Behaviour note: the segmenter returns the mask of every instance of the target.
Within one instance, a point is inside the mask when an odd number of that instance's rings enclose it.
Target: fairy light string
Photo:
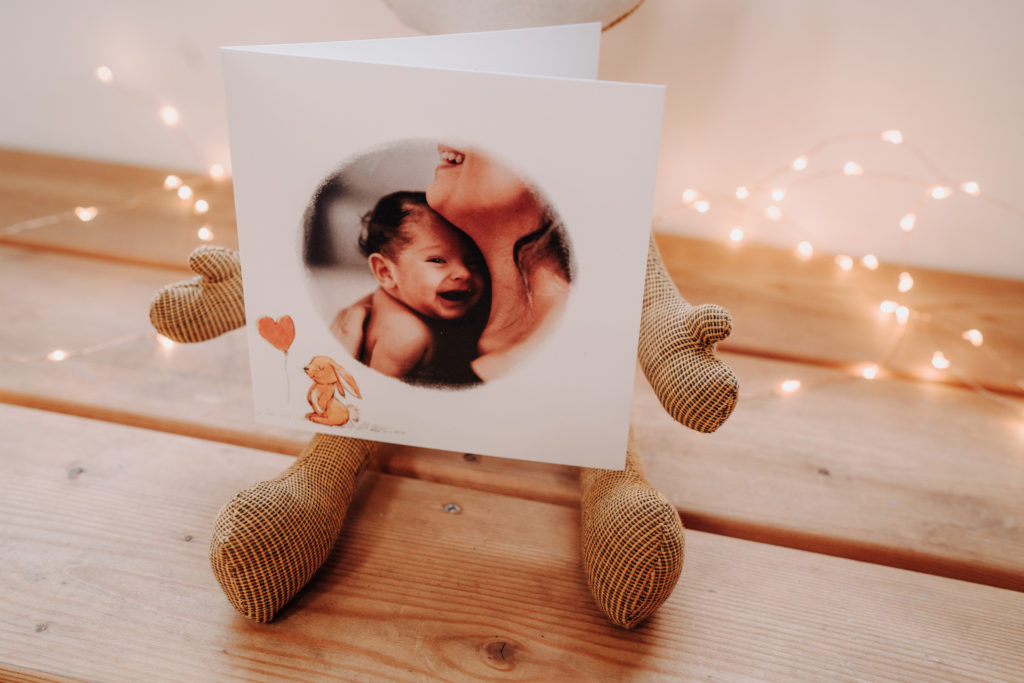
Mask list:
[[[792,188],[817,184],[827,179],[843,177],[877,179],[919,188],[920,192],[893,224],[903,236],[909,236],[917,226],[919,215],[928,201],[944,201],[959,192],[1013,214],[1024,217],[1024,208],[982,193],[981,185],[975,180],[957,180],[942,170],[918,147],[908,142],[899,130],[893,129],[880,132],[862,132],[837,135],[816,144],[784,165],[780,165],[753,183],[737,186],[730,197],[707,194],[696,188],[686,188],[681,194],[682,203],[700,214],[706,214],[721,206],[732,212],[741,214],[742,220],[729,220],[728,240],[736,247],[745,239],[745,224],[757,213],[766,220],[783,224],[799,236],[793,256],[802,261],[813,257],[812,231],[787,217],[781,206]],[[892,294],[868,290],[879,302],[879,314],[899,326],[900,330],[881,358],[867,361],[849,369],[851,374],[868,381],[887,375],[900,375],[887,364],[904,340],[909,325],[925,325],[937,328],[949,337],[943,348],[935,348],[927,360],[929,366],[956,379],[961,384],[984,396],[1021,411],[1019,403],[986,388],[955,366],[946,354],[957,344],[967,343],[985,353],[1010,375],[1019,371],[984,343],[984,334],[978,329],[958,329],[939,321],[929,314],[902,303],[899,298],[913,290],[916,284],[912,271],[904,261],[892,286]],[[854,158],[839,165],[814,169],[814,159],[827,149],[843,143],[872,141],[901,146],[933,175],[929,178],[866,168]],[[877,271],[881,264],[875,254],[865,254],[858,259],[848,253],[834,256],[834,263],[840,271],[848,272],[860,267],[870,271]],[[788,395],[809,388],[797,378],[786,378],[776,384],[769,395]],[[758,212],[753,209],[759,198],[768,204]],[[1024,379],[1016,381],[1019,388],[1024,388]],[[906,242],[902,242],[901,251],[905,257]]]
[[[942,201],[960,192],[1010,213],[1024,217],[1024,208],[982,193],[980,183],[970,179],[957,182],[939,168],[921,149],[907,141],[898,129],[875,132],[857,132],[834,136],[820,142],[750,184],[737,186],[730,197],[709,196],[692,187],[681,192],[682,203],[702,215],[723,204],[733,211],[738,209],[745,219],[731,222],[727,240],[736,247],[746,238],[744,225],[753,214],[752,202],[762,196],[771,201],[760,213],[765,219],[780,224],[786,216],[781,206],[792,188],[809,186],[837,177],[868,177],[922,188],[920,193],[893,224],[905,235],[912,235],[926,201]],[[205,175],[196,174],[185,178],[168,174],[161,185],[114,204],[79,206],[44,216],[23,220],[0,228],[0,239],[49,226],[91,222],[102,215],[126,211],[152,200],[156,193],[175,193],[180,201],[189,203],[192,215],[201,216],[210,210],[209,200],[196,193],[206,182],[223,180],[228,175],[222,163],[211,163]],[[910,292],[916,286],[911,269],[904,266],[893,284],[894,298],[879,296],[879,314],[884,318],[891,317],[900,328],[889,348],[878,358],[852,366],[846,376],[867,381],[897,374],[887,365],[906,336],[909,324],[932,324],[948,334],[951,342],[966,343],[986,353],[1009,373],[1017,370],[984,344],[984,333],[976,329],[956,330],[929,315],[900,303],[898,295]],[[855,159],[849,159],[840,166],[814,169],[814,159],[827,149],[843,143],[871,140],[902,147],[932,173],[932,179],[866,168]],[[139,332],[78,349],[53,349],[41,354],[0,356],[1,363],[63,362],[150,338],[168,352],[176,343],[154,332]],[[202,157],[182,122],[183,118],[178,108],[118,82],[111,67],[99,66],[93,74],[104,87],[116,87],[150,107],[167,128],[174,130],[197,161]],[[975,392],[1020,411],[1019,403],[988,389],[955,367],[942,349],[935,349],[929,361],[932,368],[948,373]],[[788,218],[784,224],[801,236],[794,249],[794,258],[807,261],[815,255],[812,231]],[[837,268],[847,273],[860,266],[872,272],[881,266],[875,254],[864,254],[859,258],[841,253],[833,258]],[[791,395],[818,385],[791,376],[782,380],[762,397]],[[207,243],[215,238],[209,224],[198,228],[196,238]],[[1018,380],[1018,386],[1024,390],[1024,380]]]

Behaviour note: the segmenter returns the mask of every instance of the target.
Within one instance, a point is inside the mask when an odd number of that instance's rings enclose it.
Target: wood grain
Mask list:
[[[196,192],[190,201],[179,200],[175,192],[164,189],[163,182],[169,171],[0,149],[0,242],[115,260],[184,269],[191,249],[203,243],[196,237],[199,227],[208,226],[214,234],[213,244],[237,247],[232,186],[230,181],[215,181],[208,177],[177,173]],[[84,224],[73,213],[78,206],[99,208],[99,215]],[[207,199],[211,208],[206,214],[198,215],[192,211],[193,202],[200,198]],[[39,227],[12,232],[12,228],[28,228],[23,222],[42,218],[52,221]]]
[[[903,295],[896,288],[901,267],[885,264],[873,272],[858,266],[849,272],[840,271],[829,254],[802,261],[786,250],[754,245],[735,246],[658,233],[657,240],[667,267],[685,297],[695,303],[715,302],[729,309],[734,319],[733,335],[720,346],[722,350],[846,369],[877,362],[899,374],[918,379],[959,384],[971,381],[994,390],[1024,395],[1024,280],[999,279],[922,269],[911,269],[916,285]],[[895,300],[917,311],[904,327],[891,315],[882,315],[878,306],[884,300]],[[937,371],[931,364],[932,354],[939,349],[953,364],[949,371]],[[967,329],[978,329],[984,334],[984,345],[977,349],[960,336]]]
[[[688,533],[687,564],[675,595],[649,623],[632,633],[611,627],[592,606],[580,572],[576,512],[563,507],[371,472],[363,482],[340,543],[317,578],[272,625],[257,625],[238,617],[221,597],[207,565],[205,543],[215,511],[237,489],[274,474],[290,461],[287,457],[83,419],[0,405],[0,462],[0,541],[3,545],[0,670],[96,680],[329,680],[451,680],[455,678],[573,680],[673,680],[707,677],[736,679],[817,680],[852,679],[1013,680],[1024,667],[1019,635],[1024,626],[1024,594],[697,532]],[[448,501],[462,506],[459,515],[442,511]]]
[[[1024,517],[1021,412],[967,390],[884,377],[871,382],[832,368],[726,353],[741,379],[741,402],[733,418],[715,435],[698,435],[675,424],[658,405],[646,381],[637,375],[632,416],[641,457],[653,482],[675,503],[693,528],[1024,590]],[[238,331],[200,345],[179,345],[167,352],[150,336],[145,312],[153,290],[165,282],[168,271],[0,246],[0,270],[8,283],[33,282],[32,288],[0,287],[0,305],[9,319],[0,329],[0,350],[25,355],[141,334],[125,344],[61,362],[4,363],[0,379],[0,401],[295,455],[310,438],[307,433],[254,423],[245,335]],[[389,445],[375,466],[387,473],[570,506],[579,502],[577,469]],[[805,388],[793,396],[780,396],[777,384],[788,378],[800,378]]]

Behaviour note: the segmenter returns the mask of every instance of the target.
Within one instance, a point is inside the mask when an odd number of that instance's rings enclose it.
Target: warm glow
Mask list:
[[[961,184],[960,187],[964,192],[972,196],[978,196],[980,192],[980,188],[977,182],[972,181],[968,181]]]
[[[903,231],[908,232],[912,231],[915,225],[916,221],[916,216],[913,212],[905,214],[900,220],[899,225]]]
[[[908,272],[901,272],[899,275],[898,290],[903,293],[910,291],[914,285],[913,277]]]
[[[736,198],[742,200],[748,198],[750,193],[748,189],[744,186],[740,186],[736,188],[735,194]]]
[[[215,180],[219,180],[225,177],[226,172],[224,167],[220,163],[215,163],[209,167],[208,172],[211,178]]]
[[[183,185],[178,188],[177,194],[182,200],[186,200],[191,198],[193,194],[193,190],[187,185]]]
[[[835,257],[835,261],[839,268],[844,271],[849,271],[853,269],[854,262],[853,258],[847,255],[839,255]]]
[[[880,305],[880,310],[886,314],[895,312],[899,306],[897,302],[889,300],[885,300]]]
[[[893,144],[899,144],[903,142],[903,137],[902,133],[898,130],[886,130],[881,135],[881,139],[884,141],[889,142]]]
[[[98,80],[105,84],[111,83],[113,79],[113,72],[109,67],[105,66],[99,66],[96,71],[95,74]]]
[[[709,211],[710,207],[710,203],[705,200],[699,200],[694,203],[694,208],[700,213],[705,213]]]
[[[792,164],[792,168],[797,171],[801,171],[806,169],[808,164],[808,160],[806,156],[801,156],[793,160]]]
[[[786,380],[781,383],[780,387],[782,391],[788,393],[792,393],[796,391],[800,388],[801,384],[799,380],[793,379],[789,379],[791,380]]]
[[[739,227],[734,227],[730,232],[729,237],[732,242],[739,242],[743,240],[744,236],[743,230]]]
[[[198,214],[205,214],[209,209],[209,203],[203,199],[199,199],[194,203],[193,210]]]
[[[810,258],[813,254],[813,247],[808,241],[803,241],[798,244],[796,250],[799,257],[805,260]]]
[[[777,202],[782,201],[786,195],[786,190],[779,188],[772,190],[771,195],[772,199]]]
[[[68,355],[67,352],[58,349],[51,352],[47,354],[46,358],[51,361],[62,361],[67,358]]]
[[[172,127],[177,125],[180,121],[180,115],[177,109],[171,106],[165,106],[160,109],[160,116],[165,125]]]
[[[88,207],[77,207],[73,210],[76,216],[81,222],[88,222],[94,219],[98,214],[98,209],[93,206]]]
[[[879,369],[879,365],[872,364],[864,367],[861,371],[861,375],[866,379],[871,380],[875,379],[878,375]]]
[[[879,262],[876,256],[872,254],[867,254],[860,260],[862,265],[869,270],[876,270],[879,266]]]
[[[983,345],[983,335],[978,329],[970,329],[962,333],[961,337],[977,347]]]
[[[168,175],[164,181],[164,188],[170,190],[176,189],[182,186],[183,182],[181,178],[175,175]]]
[[[953,194],[952,189],[946,186],[935,186],[929,189],[929,193],[932,198],[940,200],[947,198]]]
[[[157,338],[158,342],[166,349],[170,349],[175,346],[175,342],[163,335],[159,334],[158,333]]]
[[[858,176],[863,175],[864,171],[863,167],[859,164],[852,161],[850,161],[843,165],[843,173],[848,176]]]
[[[934,367],[941,370],[944,370],[949,368],[951,364],[949,360],[945,357],[941,351],[936,351],[933,355],[931,362]]]
[[[683,191],[681,196],[683,203],[689,204],[693,202],[697,199],[699,195],[697,191],[693,189],[688,188]]]
[[[782,218],[782,212],[780,208],[774,205],[771,205],[764,210],[764,216],[769,219],[773,221],[780,221]]]
[[[203,241],[212,241],[214,238],[214,234],[208,225],[203,225],[197,232],[199,239]]]
[[[900,325],[905,325],[909,319],[910,315],[910,311],[908,307],[904,306],[900,306],[895,310],[896,319]]]

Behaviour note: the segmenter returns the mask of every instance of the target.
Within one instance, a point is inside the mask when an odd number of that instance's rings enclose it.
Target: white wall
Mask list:
[[[734,225],[742,225],[749,239],[787,246],[808,238],[820,252],[874,253],[884,260],[1024,278],[1024,126],[1024,4],[1018,0],[887,0],[647,0],[633,15],[603,35],[602,78],[668,84],[655,210],[659,228],[723,240]],[[0,142],[2,146],[165,167],[197,169],[228,160],[218,45],[310,41],[412,35],[381,0],[249,0],[146,2],[123,0],[4,0],[0,5],[0,93]],[[864,130],[872,135],[835,145],[811,158],[807,173],[855,159],[867,169],[921,180],[920,186],[889,179],[836,177],[791,189],[780,204],[785,218],[776,224],[760,216],[768,198],[760,196],[741,203],[730,197],[736,185],[750,184],[824,140]],[[914,233],[902,234],[896,221],[917,202],[925,184],[977,180],[983,191],[976,199],[959,192],[949,199],[922,203]],[[712,210],[701,215],[680,203],[680,192],[690,186],[712,200]],[[161,102],[175,105],[183,117],[178,131],[166,128],[154,112]],[[909,143],[896,148],[871,137],[889,128],[900,128]],[[104,87],[92,74],[99,64],[112,68],[116,83]],[[932,160],[942,176],[911,154],[910,143]]]

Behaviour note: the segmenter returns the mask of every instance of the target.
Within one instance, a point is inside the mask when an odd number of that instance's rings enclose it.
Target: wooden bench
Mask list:
[[[207,564],[207,546],[213,517],[234,492],[284,469],[308,436],[252,422],[246,339],[240,331],[200,345],[162,348],[148,326],[147,305],[158,286],[188,276],[182,268],[200,225],[209,225],[218,244],[235,244],[230,183],[188,178],[214,208],[202,217],[160,186],[167,172],[0,151],[0,434],[0,680],[608,679],[875,679],[1020,680],[1024,665],[1024,538],[1024,282],[915,270],[914,309],[933,318],[903,327],[879,318],[875,298],[894,269],[840,273],[826,256],[803,263],[778,250],[658,236],[667,264],[688,299],[722,303],[735,315],[735,335],[720,348],[741,378],[741,402],[730,422],[712,436],[689,432],[667,417],[638,372],[632,418],[648,476],[677,506],[688,529],[686,567],[672,599],[647,623],[631,633],[610,626],[592,603],[580,567],[576,469],[404,447],[388,447],[363,481],[337,548],[311,585],[269,626],[246,622],[224,600]],[[973,326],[985,330],[985,346],[953,345],[944,350],[958,372],[939,375],[927,366],[936,343]],[[858,364],[883,360],[892,371],[870,382],[856,375]],[[97,206],[101,213],[87,224],[74,217],[75,206]],[[54,349],[89,352],[55,363],[44,356]],[[779,381],[799,378],[802,390],[782,396]]]

